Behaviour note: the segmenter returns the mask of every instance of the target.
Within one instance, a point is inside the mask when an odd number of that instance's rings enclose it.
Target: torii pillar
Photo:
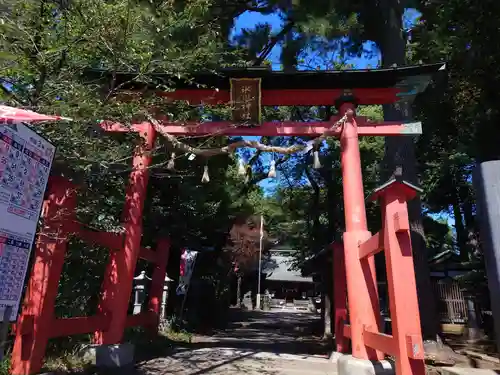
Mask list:
[[[380,321],[379,317],[380,313],[374,259],[360,260],[358,250],[359,244],[370,238],[372,234],[368,231],[367,223],[359,143],[357,125],[355,118],[355,107],[353,103],[345,102],[340,107],[340,116],[347,115],[340,138],[341,146],[341,163],[343,182],[344,210],[346,231],[343,236],[349,310],[352,346],[352,353],[355,358],[371,360],[380,360],[384,357],[382,353],[365,346],[363,338],[364,326],[379,327]]]
[[[111,320],[110,325],[106,331],[97,331],[94,335],[94,343],[98,345],[109,345],[121,343],[126,325],[129,302],[132,291],[134,272],[141,248],[143,207],[146,196],[149,174],[148,168],[151,163],[151,151],[154,146],[156,135],[155,129],[149,124],[145,124],[140,129],[136,129],[141,137],[142,144],[138,145],[133,160],[133,170],[130,175],[129,184],[126,194],[125,206],[123,212],[123,222],[125,227],[123,250],[111,252],[103,283],[101,299],[98,308],[100,313],[109,314]]]

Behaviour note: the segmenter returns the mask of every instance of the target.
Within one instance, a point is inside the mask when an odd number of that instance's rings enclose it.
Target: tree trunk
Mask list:
[[[324,262],[324,274],[322,279],[324,284],[325,297],[324,300],[324,326],[323,339],[331,344],[333,335],[333,325],[334,319],[333,314],[334,310],[333,289],[333,268],[331,262]]]
[[[435,299],[430,278],[430,271],[427,256],[427,251],[421,213],[421,202],[418,198],[408,202],[408,206],[414,261],[414,265],[422,331],[424,340],[436,340],[439,332],[439,320],[437,316]],[[400,1],[390,0],[381,1],[381,10],[384,21],[380,33],[379,46],[382,53],[382,65],[387,68],[394,65],[401,66],[405,64],[406,39],[403,33],[402,15],[404,10]],[[417,183],[417,176],[414,138],[407,136],[385,137],[385,152],[382,175],[387,179],[397,173],[401,173],[405,179],[412,183]],[[410,108],[402,102],[397,104],[384,106],[384,120],[389,121],[400,121],[410,118]]]
[[[326,239],[328,243],[338,240],[339,234],[339,228],[343,228],[342,219],[342,215],[339,209],[339,195],[341,194],[336,183],[335,176],[331,166],[325,166],[319,170],[321,176],[324,181],[324,184],[327,190],[327,212],[328,222],[327,231],[328,231]]]
[[[236,305],[237,307],[241,307],[242,297],[241,290],[242,282],[242,278],[241,274],[238,273],[237,276],[237,281],[236,300]]]
[[[324,298],[324,330],[323,339],[327,341],[331,341],[332,339],[332,314],[333,310],[332,305],[332,299],[330,293],[327,292],[329,291],[325,291]]]
[[[321,323],[320,328],[323,332],[324,335],[325,319],[326,315],[325,314],[325,293],[326,295],[324,288],[321,292],[320,314],[320,321]]]
[[[319,249],[322,243],[320,237],[321,229],[321,225],[319,217],[320,192],[320,188],[318,184],[312,175],[310,170],[306,166],[305,173],[308,180],[311,185],[313,191],[312,194],[309,215],[312,220],[312,234],[310,239],[310,243],[311,249],[315,252],[319,251]]]
[[[453,208],[455,223],[455,227],[458,245],[460,253],[460,258],[466,261],[468,252],[467,249],[467,238],[461,210],[460,199],[457,192],[454,199]]]
[[[480,249],[479,242],[479,238],[477,224],[473,212],[473,208],[471,203],[472,197],[468,196],[467,198],[463,199],[463,203],[462,208],[464,215],[464,224],[466,228],[467,240],[468,259],[470,259],[474,253]]]

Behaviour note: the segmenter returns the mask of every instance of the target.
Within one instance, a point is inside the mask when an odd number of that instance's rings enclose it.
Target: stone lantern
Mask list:
[[[166,319],[166,306],[168,298],[169,285],[173,280],[168,277],[168,275],[165,275],[162,298],[161,305],[160,316],[160,320],[163,321]]]
[[[146,290],[147,284],[152,280],[146,275],[145,271],[141,271],[140,275],[134,278],[134,301],[133,314],[135,315],[141,313],[142,307],[145,300]]]

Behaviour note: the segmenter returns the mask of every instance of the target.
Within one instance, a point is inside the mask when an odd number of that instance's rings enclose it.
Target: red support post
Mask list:
[[[157,334],[158,332],[161,305],[165,282],[166,269],[169,257],[170,245],[170,239],[160,239],[157,246],[155,267],[152,276],[150,291],[150,297],[148,306],[148,310],[154,315],[153,321],[148,324],[149,331],[153,334]]]
[[[139,133],[144,141],[136,150],[133,160],[133,170],[130,175],[129,184],[126,195],[126,200],[123,215],[125,232],[123,250],[111,252],[103,283],[101,299],[98,307],[99,313],[111,314],[111,322],[107,331],[96,331],[94,335],[94,343],[103,345],[120,343],[126,326],[128,305],[132,290],[133,278],[136,264],[141,248],[142,226],[142,219],[144,203],[146,197],[149,174],[148,168],[151,163],[152,158],[150,153],[154,146],[156,133],[152,125],[148,124]]]
[[[105,315],[95,315],[93,316],[86,316],[70,318],[56,319],[52,322],[50,336],[51,338],[91,333],[97,329],[106,330],[110,322],[110,317]]]
[[[71,182],[61,177],[51,177],[49,181],[48,197],[43,206],[43,226],[38,235],[35,250],[35,259],[26,292],[21,314],[18,320],[14,345],[11,362],[11,374],[16,375],[28,375],[37,373],[41,370],[48,340],[51,336],[51,327],[54,320],[54,308],[60,277],[62,271],[67,245],[68,228],[66,224],[73,220],[76,204],[75,188]]]
[[[344,248],[342,244],[332,243],[333,257],[334,295],[334,316],[335,338],[336,351],[340,353],[347,353],[349,349],[349,343],[348,338],[344,336],[344,326],[347,319],[347,290],[344,253]]]
[[[401,375],[425,375],[424,352],[420,324],[420,320],[415,278],[407,208],[408,190],[403,184],[395,183],[381,195],[381,203],[384,214],[384,240],[390,308],[390,312],[392,323],[392,333],[396,346],[396,374]]]
[[[371,233],[367,230],[367,224],[359,145],[358,130],[355,118],[355,106],[351,103],[343,103],[340,108],[340,116],[347,115],[347,119],[343,126],[340,138],[341,146],[341,163],[343,180],[344,208],[346,231],[343,236],[346,272],[352,346],[352,354],[355,358],[375,360],[383,359],[383,353],[365,346],[363,338],[364,326],[378,328],[380,324],[380,313],[374,261],[374,258],[360,260],[358,247],[360,243],[371,237]]]

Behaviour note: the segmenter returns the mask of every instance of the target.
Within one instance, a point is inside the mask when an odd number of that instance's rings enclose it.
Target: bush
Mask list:
[[[0,362],[0,375],[9,375],[10,363],[10,355],[6,355]]]

